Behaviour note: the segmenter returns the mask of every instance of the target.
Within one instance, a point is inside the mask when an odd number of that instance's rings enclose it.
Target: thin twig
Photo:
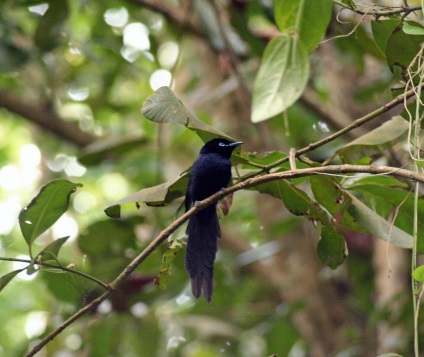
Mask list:
[[[268,182],[320,174],[334,174],[367,173],[373,175],[387,175],[409,179],[418,182],[424,183],[424,175],[411,171],[394,167],[385,166],[363,165],[332,165],[328,166],[300,169],[274,173],[248,179],[230,187],[223,192],[221,191],[200,202],[162,231],[122,272],[109,286],[109,290],[105,292],[99,297],[78,311],[48,335],[31,350],[25,357],[29,357],[33,356],[58,335],[67,327],[87,312],[98,306],[101,302],[108,298],[118,287],[149,255],[179,227],[192,216],[196,213],[222,198],[235,192],[246,188],[256,186]]]
[[[58,263],[57,265],[43,262],[36,262],[36,265],[51,268],[65,271],[74,274],[79,275],[85,278],[94,282],[99,285],[103,288],[107,290],[110,289],[109,285],[108,285],[104,283],[98,279],[88,274],[81,272],[77,270],[71,269],[63,266]],[[0,261],[4,261],[21,262],[30,264],[33,262],[29,259],[12,258],[4,257],[0,257]]]
[[[417,87],[415,87],[410,90],[402,94],[397,96],[396,98],[370,113],[356,120],[346,127],[327,137],[314,143],[312,143],[296,152],[295,156],[298,157],[306,153],[314,150],[338,138],[344,134],[359,127],[373,119],[397,106],[416,94]],[[244,176],[243,179],[253,177],[263,172],[268,172],[273,168],[281,165],[289,160],[288,156],[269,165],[258,171],[248,175]]]
[[[381,17],[387,17],[398,14],[403,14],[407,15],[415,11],[421,10],[421,6],[409,6],[393,7],[385,6],[383,7],[390,10],[383,10],[381,11],[370,8],[368,8],[365,10],[361,10],[348,4],[342,2],[337,0],[333,0],[334,4],[338,5],[344,8],[352,11],[358,14],[363,15],[368,15],[376,17],[376,18]]]

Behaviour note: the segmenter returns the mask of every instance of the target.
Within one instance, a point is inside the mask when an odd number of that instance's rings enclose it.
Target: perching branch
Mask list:
[[[404,178],[422,183],[424,183],[424,175],[409,170],[386,166],[362,165],[332,165],[320,167],[291,170],[250,178],[230,187],[223,192],[219,192],[200,202],[194,207],[177,219],[165,229],[131,262],[113,282],[109,284],[109,290],[78,311],[56,329],[48,335],[25,356],[29,357],[33,356],[58,335],[67,327],[81,316],[96,307],[103,301],[108,298],[129,275],[164,241],[178,228],[192,216],[196,213],[222,198],[237,191],[262,184],[268,182],[286,179],[291,179],[319,174],[334,174],[367,173],[373,175],[387,175]]]

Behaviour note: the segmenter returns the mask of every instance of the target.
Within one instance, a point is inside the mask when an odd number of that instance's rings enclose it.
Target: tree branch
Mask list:
[[[421,6],[408,6],[404,5],[399,7],[381,6],[383,8],[390,9],[381,11],[371,8],[365,10],[361,10],[356,7],[352,5],[346,4],[342,2],[337,0],[333,0],[334,4],[341,6],[342,8],[350,10],[358,14],[363,15],[368,15],[376,17],[376,18],[381,17],[387,17],[398,14],[403,14],[405,16],[415,11],[421,10]]]
[[[367,173],[373,175],[387,175],[404,178],[422,183],[424,183],[424,175],[409,170],[386,166],[362,165],[332,165],[328,166],[291,170],[283,172],[274,173],[248,179],[230,187],[223,192],[219,192],[200,202],[194,207],[177,219],[165,229],[132,261],[113,282],[109,284],[109,290],[78,311],[56,329],[49,334],[25,356],[29,357],[33,356],[58,335],[68,326],[87,312],[98,306],[103,301],[109,297],[118,287],[149,255],[179,227],[192,216],[196,213],[222,198],[237,191],[262,184],[268,182],[320,174],[337,174],[360,173]]]
[[[182,15],[171,8],[163,4],[158,1],[152,0],[126,0],[129,2],[134,4],[148,9],[161,14],[169,21],[173,23],[178,27],[181,32],[185,32],[190,33],[199,38],[208,41],[206,35],[202,32],[200,28],[190,21],[188,20]]]
[[[88,133],[83,131],[74,123],[63,120],[50,106],[31,103],[24,101],[14,94],[0,89],[0,108],[3,108],[28,120],[49,131],[63,139],[75,145],[82,147],[94,142],[95,137]]]

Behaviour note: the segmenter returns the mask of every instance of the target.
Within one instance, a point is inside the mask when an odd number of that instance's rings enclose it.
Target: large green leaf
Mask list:
[[[235,140],[223,133],[207,125],[191,113],[174,94],[170,88],[166,87],[162,87],[158,89],[149,97],[145,101],[142,108],[142,114],[149,120],[159,123],[163,123],[180,124],[195,132],[204,142],[206,142],[216,137],[221,137],[235,142]]]
[[[411,235],[413,234],[413,224],[415,212],[415,207],[414,196],[406,184],[392,178],[378,177],[363,178],[354,182],[349,188],[362,193],[365,201],[374,211],[385,219],[393,218],[393,224],[402,230]],[[418,252],[424,252],[424,222],[418,219]],[[420,196],[418,200],[418,217],[424,216],[424,197]]]
[[[82,307],[98,296],[102,291],[98,285],[85,277],[67,272],[61,272],[57,270],[40,270],[39,274],[48,290],[58,300],[77,307]]]
[[[394,29],[400,24],[400,19],[386,19],[388,20],[371,21],[371,26],[373,34],[374,40],[382,54],[386,56],[386,50],[387,42]]]
[[[394,141],[404,135],[408,131],[409,125],[401,116],[395,116],[381,126],[353,141],[337,151],[338,154],[344,163],[345,162],[352,163],[362,158],[379,153],[388,148],[392,145]]]
[[[298,188],[288,181],[284,180],[258,185],[257,188],[258,192],[266,193],[281,199],[284,203],[286,207],[292,214],[300,216],[307,216],[310,220],[322,223],[321,235],[317,250],[318,256],[323,263],[333,269],[337,268],[344,261],[346,254],[346,245],[343,237],[337,233],[332,223],[333,219],[322,209],[320,205],[312,199],[303,191]]]
[[[349,213],[370,233],[397,246],[404,248],[412,248],[413,241],[413,237],[389,222],[383,218],[359,200],[354,195],[350,195],[352,202],[348,209]]]
[[[331,177],[323,175],[314,175],[309,177],[312,191],[317,202],[329,212],[334,219],[340,217],[339,223],[344,226],[352,230],[360,232],[364,232],[364,230],[349,214],[346,209],[351,203],[351,201],[348,193],[343,190],[335,179]]]
[[[255,190],[261,193],[264,193],[280,199],[283,201],[287,209],[293,214],[299,216],[304,216],[309,214],[309,210],[313,202],[311,198],[303,191],[287,180],[280,180],[264,183],[248,189]]]
[[[255,80],[253,90],[252,121],[256,123],[269,119],[283,112],[295,102],[301,95],[307,83],[309,72],[309,68],[308,55],[301,41],[297,40],[294,36],[290,36],[286,34],[281,34],[273,39],[268,45],[265,51],[262,62]]]
[[[188,173],[184,173],[176,179],[151,187],[143,189],[120,200],[112,204],[112,205],[105,209],[105,213],[110,217],[116,218],[120,218],[120,206],[123,204],[133,203],[137,204],[142,202],[150,206],[163,206],[168,204],[174,200],[185,195],[185,193],[188,183],[189,178]]]
[[[51,182],[44,186],[39,193],[19,214],[19,222],[22,233],[31,251],[31,247],[36,238],[53,225],[68,208],[70,195],[75,192],[78,187],[82,187],[82,185],[73,183],[64,179],[59,179]]]
[[[389,67],[393,72],[395,66],[400,67],[404,72],[421,49],[421,45],[424,41],[424,35],[412,35],[406,34],[400,27],[396,27],[393,31],[389,37],[386,48],[386,56]]]
[[[281,32],[298,34],[308,53],[312,52],[317,46],[324,35],[331,18],[333,1],[331,0],[316,0],[312,1],[302,0],[274,0],[273,3],[275,20]],[[300,21],[296,22],[299,17]]]
[[[347,248],[345,240],[341,235],[337,233],[333,225],[329,224],[325,224],[322,228],[321,236],[317,248],[317,253],[322,263],[328,266],[332,269],[335,269],[344,262],[347,254]]]
[[[111,281],[127,266],[131,259],[131,255],[135,252],[138,247],[136,241],[135,229],[139,225],[145,223],[144,217],[134,216],[129,219],[121,220],[115,220],[107,219],[103,221],[98,221],[88,226],[78,237],[78,246],[82,253],[86,255],[87,260],[88,273],[104,281]]]

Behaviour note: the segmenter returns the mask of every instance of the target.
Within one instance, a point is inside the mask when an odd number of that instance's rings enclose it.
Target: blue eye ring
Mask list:
[[[222,142],[219,142],[219,146],[223,146],[221,147],[226,146],[226,144]]]

